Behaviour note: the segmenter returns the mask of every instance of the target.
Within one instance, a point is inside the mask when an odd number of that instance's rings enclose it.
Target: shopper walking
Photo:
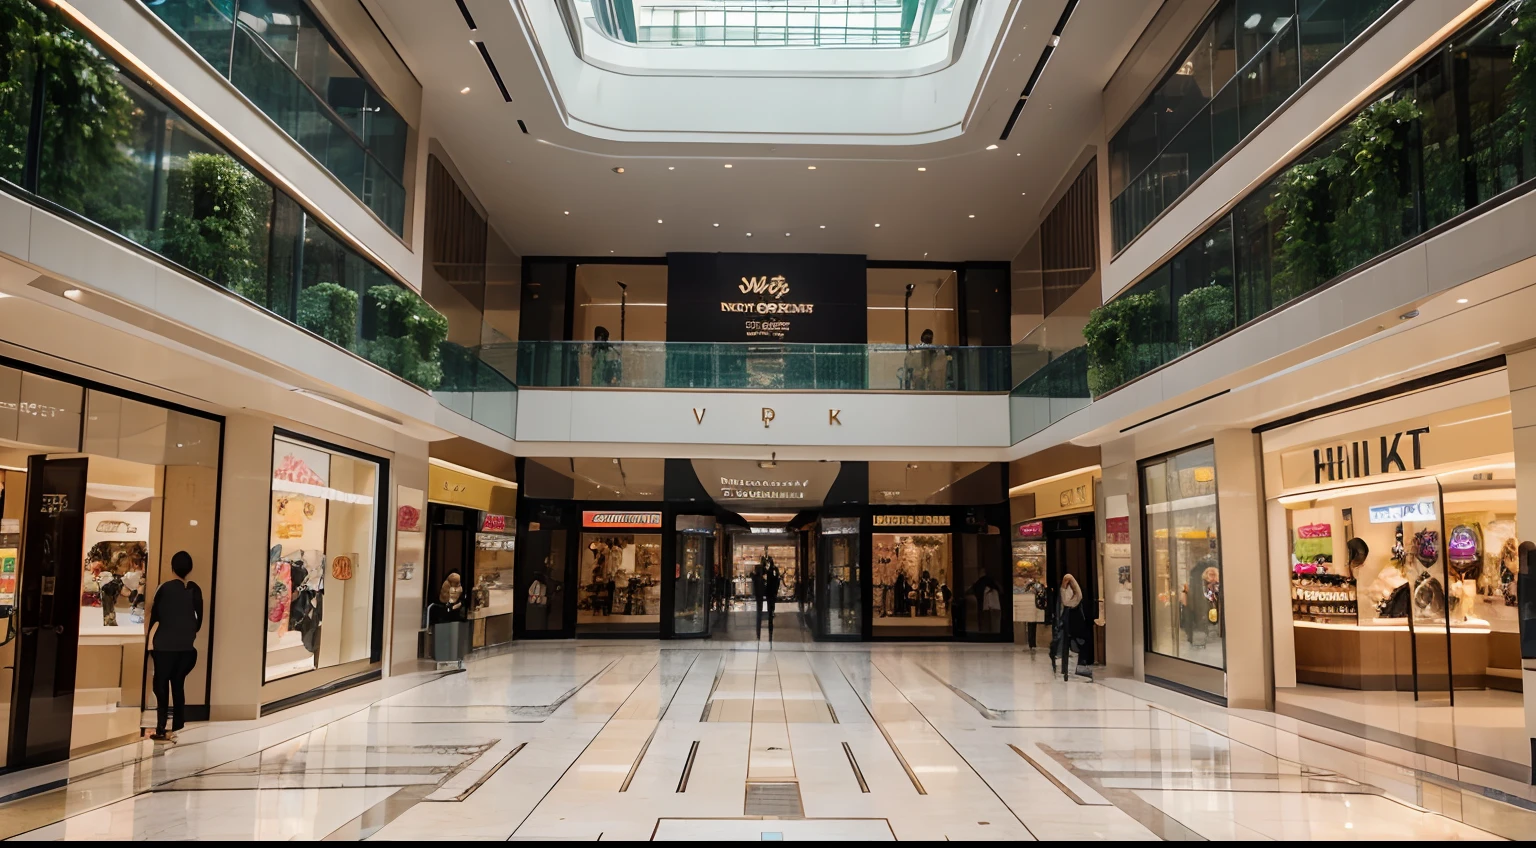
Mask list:
[[[1079,653],[1077,674],[1091,679],[1092,673],[1085,664],[1082,654],[1084,643],[1082,631],[1083,613],[1081,606],[1084,597],[1080,586],[1070,573],[1063,576],[1057,594],[1057,602],[1052,625],[1052,637],[1050,656],[1054,674],[1058,657],[1063,680],[1067,680],[1070,669],[1070,654],[1074,649]]]
[[[761,639],[764,614],[766,612],[770,643],[773,639],[774,621],[778,596],[782,581],[782,574],[772,558],[765,556],[753,572],[753,587],[757,612],[756,623],[757,638]]]
[[[203,597],[200,587],[187,579],[193,568],[192,557],[185,551],[178,551],[172,558],[171,565],[175,578],[162,584],[155,593],[150,613],[149,625],[152,642],[151,657],[154,665],[153,690],[156,699],[157,717],[156,729],[151,738],[157,742],[172,742],[185,723],[185,679],[197,662],[195,640],[203,621]],[[172,721],[167,729],[168,717]]]

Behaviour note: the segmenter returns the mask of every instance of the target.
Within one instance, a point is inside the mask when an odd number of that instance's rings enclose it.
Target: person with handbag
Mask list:
[[[1084,593],[1073,575],[1069,573],[1063,576],[1057,595],[1050,654],[1054,674],[1058,657],[1061,663],[1060,669],[1064,681],[1068,679],[1070,668],[1070,654],[1074,649],[1079,653],[1077,675],[1092,679],[1092,673],[1084,663],[1083,654],[1085,639],[1082,631],[1085,621],[1081,605],[1084,599]]]

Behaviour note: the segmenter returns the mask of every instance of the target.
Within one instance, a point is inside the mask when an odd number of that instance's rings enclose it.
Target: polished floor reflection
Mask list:
[[[784,639],[775,641],[525,643],[469,663],[466,672],[393,677],[253,722],[196,725],[168,750],[137,744],[43,769],[0,776],[0,835],[30,839],[605,839],[749,840],[1382,839],[1536,838],[1536,807],[1528,787],[1476,784],[1453,765],[1306,727],[1279,715],[1223,710],[1133,681],[1053,678],[1045,652],[981,645],[829,645]]]

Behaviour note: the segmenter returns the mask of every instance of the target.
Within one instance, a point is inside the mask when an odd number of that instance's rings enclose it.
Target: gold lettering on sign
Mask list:
[[[782,274],[771,277],[742,277],[739,291],[745,294],[771,295],[776,298],[782,298],[790,289],[786,279]]]
[[[697,423],[702,424],[707,409],[695,408],[692,411]]]
[[[842,426],[839,417],[841,410],[839,409],[829,409],[829,426],[834,425]]]
[[[776,414],[772,408],[763,407],[761,411],[761,417],[765,428],[769,427],[771,421],[775,420]]]

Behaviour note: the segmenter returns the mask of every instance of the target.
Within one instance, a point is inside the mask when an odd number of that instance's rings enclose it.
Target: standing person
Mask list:
[[[1069,573],[1063,576],[1057,595],[1057,605],[1053,622],[1052,642],[1050,651],[1053,673],[1056,669],[1056,660],[1060,657],[1063,680],[1067,680],[1070,667],[1070,653],[1075,647],[1079,652],[1079,663],[1078,674],[1091,679],[1092,675],[1083,663],[1081,630],[1083,593],[1075,578]]]
[[[157,742],[172,742],[185,722],[185,679],[197,662],[195,640],[203,621],[203,597],[200,587],[187,579],[193,567],[192,557],[185,551],[178,551],[172,558],[171,567],[176,578],[161,585],[156,592],[152,604],[149,622],[152,641],[151,657],[154,665],[153,690],[157,705],[157,729],[150,738]],[[168,733],[166,720],[171,716],[174,699],[174,716]]]
[[[774,621],[778,596],[782,582],[782,573],[771,557],[766,556],[759,566],[763,574],[761,583],[762,593],[759,597],[759,611],[765,604],[767,617],[770,643],[773,639]],[[762,617],[760,613],[758,620],[758,636],[761,636]]]
[[[976,597],[980,629],[976,632],[986,634],[1000,633],[1001,611],[1001,593],[999,585],[989,574],[982,573],[969,589],[970,594]]]

